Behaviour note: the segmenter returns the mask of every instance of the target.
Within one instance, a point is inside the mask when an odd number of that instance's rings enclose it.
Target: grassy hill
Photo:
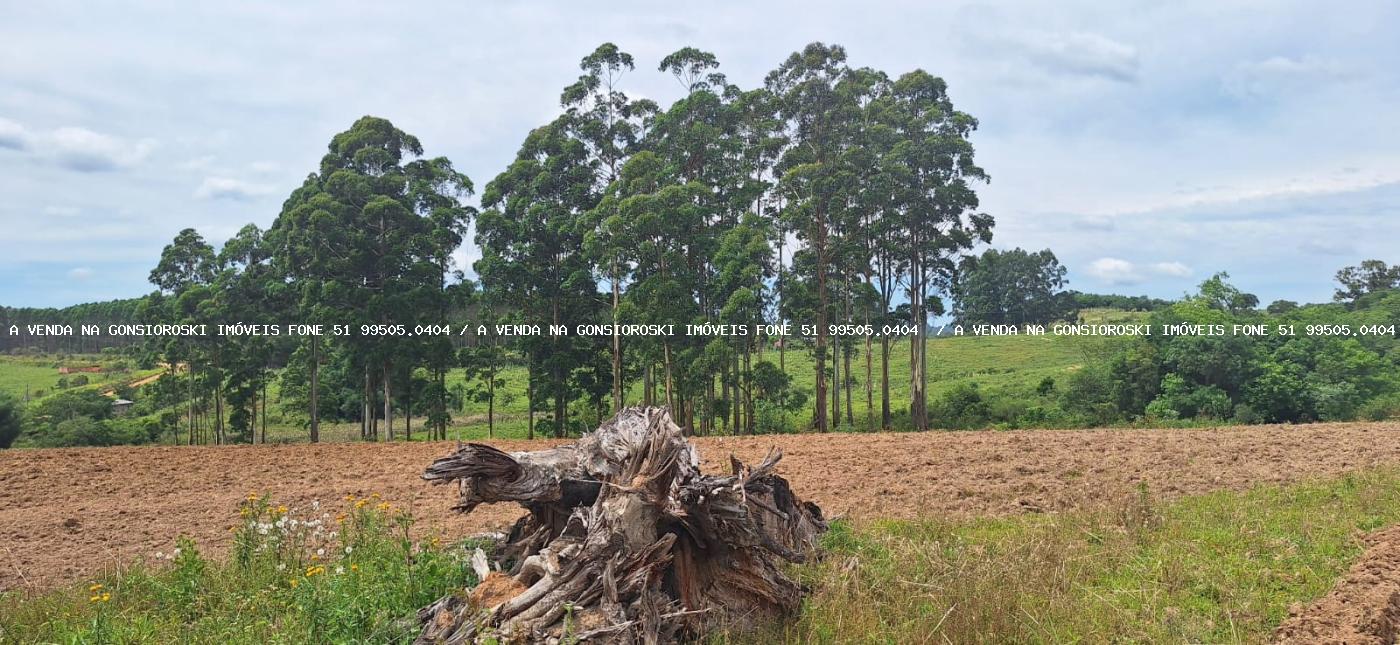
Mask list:
[[[930,339],[928,348],[928,385],[930,402],[960,388],[975,387],[990,400],[1036,402],[1037,388],[1047,379],[1058,381],[1105,351],[1105,340],[1059,336],[943,336]],[[31,401],[57,393],[61,365],[102,365],[107,372],[84,374],[90,382],[82,387],[108,391],[120,384],[134,383],[160,373],[160,369],[119,371],[124,360],[103,356],[54,357],[50,356],[0,356],[0,390]],[[857,341],[850,363],[852,382],[850,424],[846,422],[844,393],[842,397],[842,419],[834,428],[845,431],[867,431],[879,423],[879,345],[874,343],[871,365],[874,411],[866,403],[866,360],[863,341]],[[500,373],[505,385],[497,391],[494,437],[525,438],[528,424],[525,369],[511,365]],[[891,343],[890,374],[891,405],[896,429],[906,426],[910,392],[909,370],[910,342],[906,339]],[[814,361],[810,351],[802,347],[789,347],[781,359],[796,388],[808,395],[808,405],[787,419],[792,428],[801,429],[811,425],[811,397],[814,390]],[[277,379],[268,386],[268,442],[304,441],[307,435],[305,415],[299,410],[280,407]],[[466,440],[488,437],[487,403],[470,400],[453,412],[449,438]],[[322,422],[323,440],[338,441],[359,439],[359,422]],[[1104,321],[1136,316],[1128,312],[1087,311],[1086,320]],[[471,389],[463,370],[453,370],[448,377],[447,388]],[[754,359],[780,363],[777,349],[767,349]],[[628,402],[642,400],[641,383],[629,385]],[[425,420],[416,414],[413,420],[415,439],[421,438]],[[403,436],[403,418],[395,419],[396,435]],[[548,432],[549,428],[537,427],[537,432]]]

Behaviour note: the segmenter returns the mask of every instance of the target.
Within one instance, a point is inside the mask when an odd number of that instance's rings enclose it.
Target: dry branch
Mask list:
[[[468,444],[428,466],[422,477],[436,483],[459,482],[458,510],[469,512],[481,504],[513,500],[528,510],[496,549],[498,571],[488,573],[476,588],[444,597],[419,612],[424,628],[418,643],[539,642],[659,643],[697,636],[720,626],[743,628],[790,616],[799,606],[803,589],[781,571],[784,562],[801,562],[815,553],[817,538],[827,528],[819,507],[799,499],[774,469],[782,454],[776,450],[752,469],[731,456],[731,475],[701,475],[698,455],[663,408],[628,408],[576,443],[540,451],[509,453],[481,444]]]

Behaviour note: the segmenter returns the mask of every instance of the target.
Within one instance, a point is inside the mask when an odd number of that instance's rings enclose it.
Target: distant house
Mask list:
[[[104,369],[99,365],[95,365],[91,366],[73,367],[62,366],[58,368],[58,373],[62,375],[77,373],[101,373]]]
[[[126,414],[134,403],[133,401],[120,398],[112,401],[112,411],[114,416],[121,416]]]

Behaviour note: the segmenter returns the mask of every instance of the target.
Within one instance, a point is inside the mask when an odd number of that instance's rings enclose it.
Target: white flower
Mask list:
[[[353,547],[351,546],[346,546],[344,550],[346,554],[349,554],[353,552]]]
[[[337,565],[334,570],[335,574],[339,575],[344,573],[344,567],[339,565]]]
[[[278,571],[283,571],[285,568],[285,563],[279,563],[276,567]]]
[[[316,551],[316,555],[319,557],[324,557],[325,553],[325,549],[323,548],[318,548]]]

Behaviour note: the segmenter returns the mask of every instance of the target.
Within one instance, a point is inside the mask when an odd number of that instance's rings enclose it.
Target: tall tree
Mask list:
[[[938,313],[940,301],[928,302],[938,289],[947,290],[956,273],[960,256],[977,242],[990,242],[994,220],[991,216],[976,212],[979,203],[973,184],[987,181],[987,174],[974,163],[972,146],[968,138],[978,125],[972,116],[956,110],[947,94],[946,82],[921,70],[899,76],[892,89],[891,119],[898,138],[882,164],[892,193],[893,206],[902,220],[904,243],[907,254],[907,290],[911,325],[916,329],[911,338],[911,420],[916,431],[928,428],[926,385],[926,339],[929,316]]]
[[[402,334],[439,309],[422,305],[442,291],[445,259],[458,244],[472,212],[459,201],[471,191],[471,182],[444,157],[424,158],[421,142],[384,119],[367,115],[333,138],[319,168],[290,196],[268,234],[280,270],[297,288],[303,320],[325,325],[344,324],[352,331],[341,340],[352,347],[364,377],[363,421],[371,420],[372,379],[377,376],[383,391],[383,416],[391,440],[395,359],[412,353],[412,341]],[[316,381],[322,354],[320,337],[310,337],[312,433],[315,438],[319,422]]]

